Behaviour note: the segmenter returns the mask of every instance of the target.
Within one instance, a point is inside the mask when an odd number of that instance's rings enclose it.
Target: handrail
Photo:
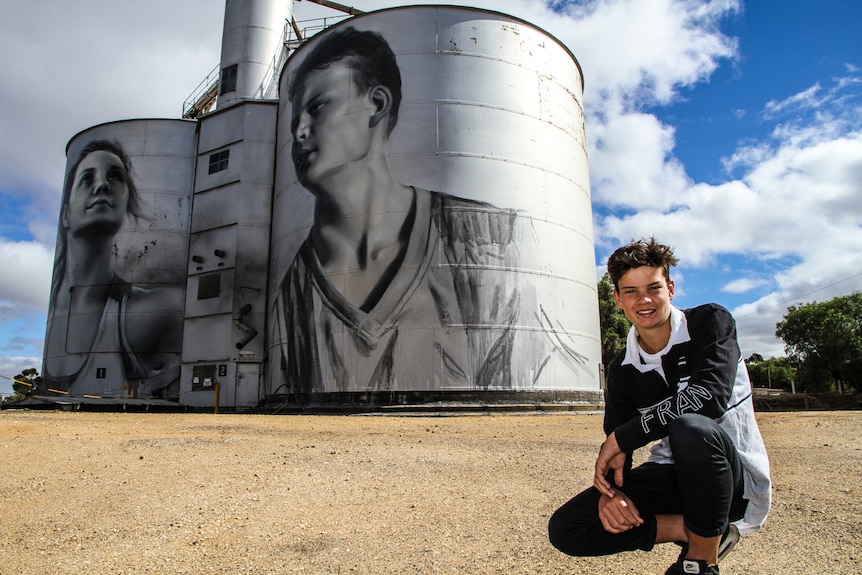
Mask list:
[[[298,21],[286,22],[283,37],[284,45],[287,49],[285,54],[280,51],[273,58],[273,73],[276,77],[270,80],[269,85],[262,87],[262,98],[273,98],[277,89],[277,75],[284,60],[284,56],[296,49],[312,36],[352,16],[347,14],[327,17]],[[186,99],[183,104],[182,117],[193,119],[208,111],[217,96],[217,87],[219,82],[220,64],[217,64],[209,74],[198,85]]]
[[[353,17],[345,13],[345,15],[334,16],[298,21],[292,23],[288,22],[285,29],[286,45],[290,52],[296,49],[312,36],[344,20]]]
[[[218,84],[219,78],[220,66],[218,63],[209,74],[199,84],[186,99],[183,104],[182,118],[194,118],[207,110],[203,110],[197,105],[206,101],[211,101],[216,94],[209,94],[214,91]]]

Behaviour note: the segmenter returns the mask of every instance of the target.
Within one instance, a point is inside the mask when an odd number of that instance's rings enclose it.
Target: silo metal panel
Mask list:
[[[565,172],[525,170],[522,165],[511,162],[497,162],[494,166],[494,175],[507,184],[494,192],[499,204],[527,211],[534,217],[543,217],[568,223],[577,230],[590,230],[592,215],[588,188],[584,188],[574,179],[576,167],[587,165],[585,156],[576,156],[571,165],[552,167]],[[418,185],[425,187],[439,185],[457,195],[468,197],[485,187],[487,180],[485,173],[488,163],[487,159],[479,157],[441,156],[433,158],[434,174],[428,174],[416,163],[414,158],[392,157],[392,164]],[[559,205],[566,205],[568,209],[560,210]]]
[[[244,138],[248,141],[262,143],[273,144],[275,140],[275,134],[274,125],[277,115],[277,104],[274,102],[248,102],[244,117],[244,123],[243,130]],[[272,171],[271,169],[260,174],[272,178]]]
[[[402,59],[404,67],[428,70],[429,74],[417,76],[415,84],[405,86],[406,100],[411,101],[423,101],[422,95],[435,94],[435,100],[468,103],[511,110],[538,117],[540,103],[536,96],[536,86],[540,77],[536,71],[495,60],[488,60],[435,53],[407,54]]]
[[[226,110],[220,110],[206,117],[206,121],[200,122],[200,131],[198,153],[205,154],[223,147],[228,143],[235,141],[243,132],[243,125],[244,121],[243,114],[245,107],[233,107]]]
[[[238,181],[231,184],[204,192],[200,192],[195,195],[195,208],[192,218],[192,234],[223,226],[235,224],[234,212],[237,203],[235,195],[241,193],[242,186]]]
[[[260,199],[266,198],[268,200],[271,194],[272,176],[274,169],[274,159],[273,146],[272,142],[263,142],[249,138],[243,144],[245,151],[244,155],[243,182],[250,184],[267,184],[267,190],[266,196],[261,195]],[[269,216],[268,202],[267,200],[266,210],[267,220]]]
[[[268,245],[270,234],[270,227],[266,225],[260,225],[240,224],[240,232],[247,248],[241,255],[241,266],[244,276],[240,285],[240,289],[252,288],[257,292],[265,287],[268,275],[267,270],[269,255],[267,250],[262,247]],[[265,305],[265,296],[261,301],[261,306]]]
[[[233,348],[234,334],[230,312],[220,315],[208,315],[201,317],[188,318],[186,321],[184,338],[186,343],[183,348],[183,364],[203,362],[218,361],[227,362],[229,357],[220,352]],[[189,342],[198,342],[197,345],[190,345]],[[189,402],[183,399],[184,404]]]
[[[581,90],[583,86],[580,68],[569,52],[555,39],[543,31],[523,21],[498,13],[485,12],[483,16],[476,18],[464,11],[441,8],[436,15],[437,26],[438,50],[461,55],[472,55],[509,62],[523,67],[547,73]]]
[[[281,77],[273,220],[270,301],[269,390],[287,387],[295,393],[514,392],[599,390],[598,366],[600,362],[598,309],[580,69],[573,56],[555,39],[532,25],[496,12],[454,7],[419,6],[382,10],[341,23],[307,42],[289,60]],[[291,155],[292,123],[312,126],[300,141],[325,127],[313,123],[311,110],[294,118],[287,85],[330,34],[334,37],[348,28],[378,32],[395,56],[403,83],[398,121],[382,154],[375,138],[371,153],[314,173],[316,163],[326,156],[315,144],[304,144],[308,173],[299,178]],[[332,253],[318,250],[332,238],[322,235],[322,245],[307,239],[315,227],[323,234],[361,229],[365,223],[391,219],[399,225],[367,224],[367,237],[399,237],[397,268],[376,268],[359,260],[341,267],[331,267]],[[388,165],[393,181],[413,188],[413,207],[396,208],[396,196],[388,203],[349,185],[376,182],[363,167]],[[379,124],[374,118],[379,102],[356,86],[350,100],[350,111],[336,118],[340,123],[369,112],[368,133]],[[381,297],[360,308],[356,285],[377,277]],[[365,137],[366,129],[357,121],[344,133],[343,144]],[[335,243],[352,257],[364,243]],[[362,177],[336,178],[332,174],[362,174]],[[417,247],[426,229],[430,243]],[[390,186],[404,199],[404,187]]]
[[[181,120],[133,120],[98,125],[74,136],[67,147],[67,180],[61,201],[57,249],[45,349],[44,376],[48,387],[75,395],[84,394],[111,397],[177,397],[179,377],[185,277],[195,153],[195,123]]]
[[[186,308],[186,318],[196,318],[206,316],[215,316],[221,314],[230,314],[232,310],[232,291],[229,287],[233,285],[235,274],[235,269],[228,269],[223,271],[215,269],[208,272],[198,273],[189,276],[188,280],[187,289],[190,294],[194,294],[198,292],[202,278],[208,279],[217,275],[220,287],[219,296],[205,299],[189,298]],[[212,338],[199,339],[194,333],[187,333],[183,349],[187,348],[191,356],[199,356],[209,349],[213,349],[214,342]]]

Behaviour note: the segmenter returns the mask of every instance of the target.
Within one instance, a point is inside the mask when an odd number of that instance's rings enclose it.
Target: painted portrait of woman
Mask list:
[[[74,395],[92,395],[104,397],[169,397],[179,378],[179,350],[181,345],[183,293],[177,286],[152,284],[134,285],[115,272],[116,236],[125,225],[145,218],[133,174],[132,163],[118,142],[107,140],[93,140],[85,145],[68,171],[63,191],[46,341],[44,378],[49,389]]]

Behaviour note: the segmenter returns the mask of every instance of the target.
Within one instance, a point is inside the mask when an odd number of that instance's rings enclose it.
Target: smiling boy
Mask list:
[[[757,531],[766,519],[771,499],[768,457],[754,416],[749,378],[737,343],[735,323],[727,309],[712,303],[681,311],[671,304],[676,289],[669,268],[678,262],[671,249],[652,238],[633,242],[616,250],[608,259],[608,271],[614,283],[614,298],[632,324],[625,349],[609,364],[604,425],[607,437],[595,462],[594,484],[556,511],[548,524],[551,543],[570,556],[598,556],[639,549],[649,551],[656,543],[675,542],[683,548],[679,558],[665,573],[718,575],[718,561],[728,553],[741,535]],[[653,442],[647,462],[632,470],[632,451]]]

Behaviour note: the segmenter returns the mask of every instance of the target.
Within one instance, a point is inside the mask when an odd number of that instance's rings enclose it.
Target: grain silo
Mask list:
[[[576,59],[559,41],[535,26],[499,12],[448,6],[412,6],[378,11],[346,20],[311,38],[291,55],[280,78],[270,277],[269,393],[291,394],[307,403],[406,403],[439,400],[489,401],[563,397],[599,390],[600,349],[591,212],[582,101],[583,79]]]
[[[188,120],[121,120],[96,126],[76,134],[67,145],[67,174],[62,197],[44,359],[43,375],[48,392],[60,397],[77,396],[93,399],[140,398],[176,398],[179,392],[183,317],[191,195],[195,161],[196,125]]]

